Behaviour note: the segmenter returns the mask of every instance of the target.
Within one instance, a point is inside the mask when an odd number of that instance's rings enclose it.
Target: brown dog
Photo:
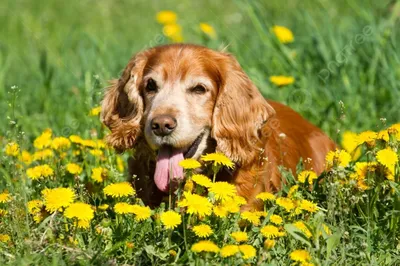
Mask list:
[[[148,204],[153,205],[158,204],[164,192],[168,191],[170,176],[183,178],[183,170],[177,163],[184,158],[198,158],[203,154],[217,151],[225,154],[237,165],[233,172],[223,171],[218,175],[218,180],[228,180],[236,185],[238,193],[248,201],[248,208],[257,208],[256,195],[263,191],[275,191],[281,187],[281,177],[277,166],[282,165],[294,173],[298,162],[302,157],[306,162],[305,166],[319,174],[323,171],[325,155],[335,148],[335,144],[319,129],[304,119],[297,113],[288,107],[274,101],[266,101],[258,90],[241,68],[236,59],[230,54],[214,51],[202,46],[183,44],[176,44],[152,48],[138,54],[130,60],[120,79],[107,89],[102,105],[102,122],[110,128],[111,133],[107,138],[108,143],[120,151],[136,147],[135,158],[129,161],[130,174],[137,176],[135,187],[140,197]]]

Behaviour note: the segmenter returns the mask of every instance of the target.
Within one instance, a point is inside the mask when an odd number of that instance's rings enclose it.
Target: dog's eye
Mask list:
[[[149,79],[146,86],[146,91],[149,92],[156,92],[158,88],[156,83],[153,79]]]
[[[207,90],[206,89],[206,88],[201,85],[198,85],[190,89],[190,92],[197,94],[205,94]]]

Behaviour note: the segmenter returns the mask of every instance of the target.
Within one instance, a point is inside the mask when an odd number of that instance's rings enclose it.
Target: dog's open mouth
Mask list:
[[[195,154],[202,139],[205,133],[201,133],[196,139],[189,148],[178,149],[171,146],[165,145],[159,149],[156,161],[156,167],[154,177],[155,183],[160,190],[165,192],[168,191],[170,181],[171,179],[171,183],[181,179],[183,179],[183,168],[178,163],[185,158],[191,158]]]
[[[187,150],[184,154],[184,158],[190,158],[194,156],[204,135],[204,133],[201,133],[195,140],[192,144]]]

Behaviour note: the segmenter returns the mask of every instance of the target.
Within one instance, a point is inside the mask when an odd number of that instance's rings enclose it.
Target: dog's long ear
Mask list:
[[[117,150],[121,151],[132,148],[141,132],[141,121],[143,113],[144,105],[142,97],[139,91],[139,86],[142,79],[143,71],[147,61],[149,51],[144,51],[131,58],[122,75],[119,79],[111,82],[111,86],[107,88],[102,102],[101,121],[112,131],[106,138],[106,142]]]
[[[212,136],[217,141],[217,150],[227,155],[229,158],[243,166],[253,161],[255,156],[259,156],[260,135],[262,127],[270,117],[275,115],[275,111],[267,102],[256,87],[242,69],[237,61],[232,55],[224,53],[219,53],[222,58],[219,63],[220,67],[221,82],[217,97],[213,115]]]

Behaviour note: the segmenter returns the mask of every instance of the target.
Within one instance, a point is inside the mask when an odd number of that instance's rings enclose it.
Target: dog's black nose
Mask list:
[[[155,135],[160,136],[166,136],[172,133],[176,127],[177,123],[176,119],[168,115],[161,115],[152,119],[151,124],[152,131],[153,131]]]

